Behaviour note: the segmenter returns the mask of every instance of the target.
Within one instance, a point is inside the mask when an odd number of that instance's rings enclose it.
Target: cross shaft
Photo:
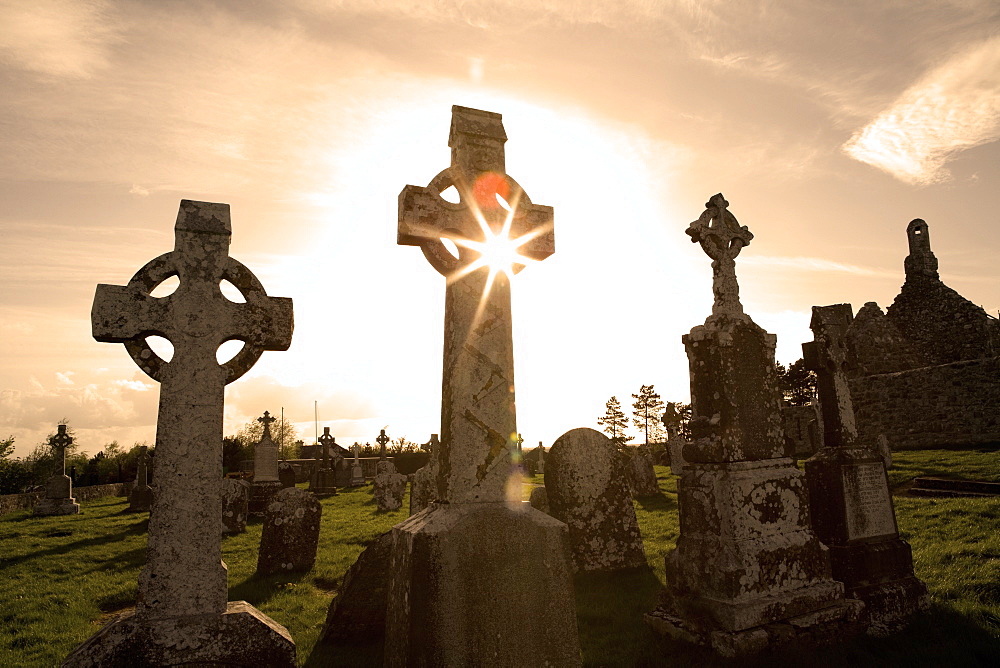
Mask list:
[[[824,307],[813,306],[810,326],[814,333],[814,341],[802,344],[805,366],[816,373],[823,427],[823,443],[825,447],[850,447],[854,445],[858,434],[846,370],[848,363],[845,334],[853,319],[851,304],[838,304]]]

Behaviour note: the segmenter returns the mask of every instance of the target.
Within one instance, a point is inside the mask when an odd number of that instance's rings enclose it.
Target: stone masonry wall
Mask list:
[[[884,434],[893,449],[915,449],[948,446],[971,446],[1000,441],[1000,356],[889,373],[851,378],[850,385],[861,441],[875,444],[878,434]]]
[[[91,486],[74,487],[72,491],[77,503],[110,496],[129,496],[133,482],[125,482]],[[32,509],[42,497],[44,491],[22,494],[0,495],[0,516],[22,509]]]

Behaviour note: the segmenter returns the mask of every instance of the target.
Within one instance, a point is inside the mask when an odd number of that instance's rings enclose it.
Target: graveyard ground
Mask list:
[[[985,449],[973,451],[916,451],[895,453],[895,466],[890,472],[901,535],[912,544],[917,575],[929,585],[933,608],[902,633],[884,640],[858,639],[833,647],[798,653],[791,651],[755,661],[739,661],[738,666],[974,666],[997,665],[1000,657],[1000,499],[940,499],[908,497],[904,490],[916,475],[939,475],[1000,481],[1000,451]],[[115,614],[134,605],[137,575],[144,559],[147,514],[127,514],[127,499],[111,497],[84,503],[81,515],[35,518],[25,510],[0,518],[0,666],[53,666]],[[299,576],[254,577],[261,522],[252,519],[245,534],[223,538],[224,559],[229,568],[230,600],[246,600],[288,628],[297,643],[300,665],[379,665],[379,654],[366,647],[347,652],[316,643],[338,582],[368,540],[405,518],[408,499],[397,512],[378,513],[368,486],[325,499],[319,553],[314,570]],[[578,577],[576,584],[578,619],[585,666],[681,665],[700,666],[737,665],[681,644],[657,640],[641,621],[642,613],[652,609],[664,576],[663,557],[677,539],[676,479],[665,466],[656,468],[663,495],[635,502],[650,568],[607,576]],[[524,498],[541,479],[529,478]]]

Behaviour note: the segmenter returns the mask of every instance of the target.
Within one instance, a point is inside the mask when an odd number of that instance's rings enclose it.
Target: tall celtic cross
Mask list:
[[[690,224],[685,233],[692,237],[692,242],[700,243],[703,250],[712,259],[714,300],[712,315],[742,315],[743,311],[739,298],[739,289],[735,268],[735,260],[744,246],[748,245],[753,237],[746,226],[740,226],[736,218],[727,208],[729,204],[720,192],[709,199],[706,205],[706,209],[698,219]]]
[[[440,448],[438,458],[437,499],[450,502],[503,502],[505,484],[510,474],[510,456],[516,436],[510,284],[506,272],[495,272],[481,263],[481,244],[509,229],[509,239],[525,239],[518,252],[525,257],[539,261],[554,253],[553,208],[533,204],[515,180],[505,173],[504,143],[507,139],[500,114],[453,106],[450,134],[451,166],[434,177],[427,187],[407,185],[399,195],[398,244],[419,246],[430,263],[446,280]],[[441,193],[453,185],[461,200],[455,204],[442,198]],[[454,240],[458,250],[457,258],[442,242],[445,238]]]
[[[381,429],[379,436],[374,440],[379,444],[380,448],[380,453],[379,457],[381,461],[386,459],[386,444],[390,441],[389,437],[385,434],[385,429]]]
[[[74,439],[67,433],[67,424],[59,424],[57,427],[57,433],[51,437],[49,441],[50,445],[57,449],[56,458],[57,458],[58,474],[65,475],[65,451],[68,446],[72,444]]]
[[[829,306],[813,306],[810,326],[814,334],[814,341],[802,344],[804,361],[807,368],[815,372],[817,377],[817,387],[823,426],[823,446],[828,447],[853,447],[858,435],[847,373],[848,365],[846,342],[846,332],[853,319],[851,304],[838,304]]]
[[[290,344],[293,326],[291,299],[268,296],[260,282],[246,267],[228,255],[231,233],[229,205],[182,200],[175,224],[175,249],[150,261],[135,274],[126,286],[98,285],[92,311],[93,336],[97,341],[124,343],[127,351],[143,371],[161,384],[156,436],[157,490],[150,518],[146,565],[140,575],[136,617],[147,619],[225,613],[227,605],[226,567],[221,560],[221,536],[218,529],[222,495],[222,443],[224,388],[251,368],[265,350],[286,350]],[[158,356],[145,341],[147,336],[159,335],[171,341],[175,352],[169,363]],[[227,340],[243,340],[244,348],[224,365],[217,362],[216,351]],[[150,295],[155,287],[172,276],[179,276],[179,285],[173,293],[161,299]],[[246,303],[231,302],[221,293],[220,282],[227,279],[242,293]]]
[[[323,468],[325,469],[329,468],[329,460],[331,447],[335,442],[335,438],[330,433],[330,427],[324,427],[324,434],[317,439],[322,447]]]

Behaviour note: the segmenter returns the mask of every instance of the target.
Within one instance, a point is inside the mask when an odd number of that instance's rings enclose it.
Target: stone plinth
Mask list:
[[[47,480],[44,495],[34,508],[33,513],[39,516],[76,514],[80,513],[80,506],[72,496],[72,481],[69,476],[57,473]]]
[[[257,574],[264,575],[279,573],[303,572],[311,569],[315,562],[318,544],[322,508],[313,495],[304,490],[292,487],[281,490],[272,497],[267,507],[258,556]]]
[[[580,666],[575,607],[567,554],[568,540],[566,525],[519,502],[524,511],[511,510],[501,504],[435,504],[393,528],[385,651],[386,666],[427,665],[465,666],[470,665],[513,666],[535,665]],[[543,624],[518,624],[511,620],[545,620]]]
[[[223,483],[222,524],[221,534],[234,534],[243,533],[246,529],[246,524],[248,513],[248,506],[251,490],[251,484],[244,480],[225,479]]]
[[[646,558],[621,454],[610,439],[593,429],[578,428],[561,435],[551,447],[547,460],[547,471],[544,482],[550,515],[568,525],[573,570],[577,572],[604,572],[647,565]]]
[[[325,496],[337,494],[337,477],[336,462],[334,462],[331,468],[321,468],[316,470],[310,482],[309,491],[316,495]]]

